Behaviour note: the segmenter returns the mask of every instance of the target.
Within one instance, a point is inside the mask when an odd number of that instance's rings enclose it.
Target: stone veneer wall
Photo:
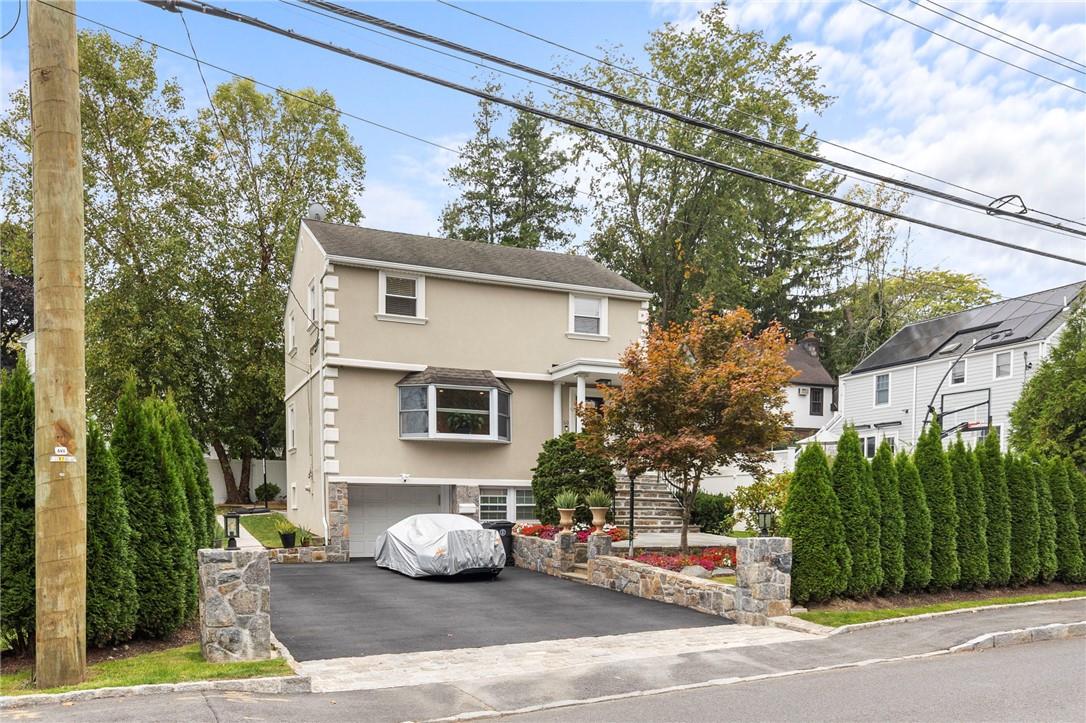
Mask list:
[[[554,540],[547,540],[537,537],[513,534],[514,561],[516,566],[551,575],[559,575],[574,569],[577,555],[574,533],[559,533]]]
[[[326,546],[306,546],[290,548],[267,548],[270,563],[290,564],[295,563],[321,563],[329,561]]]
[[[332,562],[347,562],[349,558],[349,543],[350,537],[348,511],[348,487],[346,482],[328,482],[328,537],[326,541],[325,550],[327,561]]]
[[[782,537],[752,537],[737,539],[737,590],[735,619],[740,623],[751,624],[766,624],[768,617],[788,615],[791,608],[790,590],[792,559],[792,539]]]
[[[459,484],[455,486],[455,500],[456,506],[453,512],[459,514],[459,505],[463,503],[475,505],[475,513],[463,515],[479,521],[480,489],[478,485],[461,485]]]
[[[267,551],[258,549],[200,549],[198,553],[199,575],[199,611],[202,653],[207,661],[214,662],[226,662],[267,659],[271,657],[270,599],[270,566]]]

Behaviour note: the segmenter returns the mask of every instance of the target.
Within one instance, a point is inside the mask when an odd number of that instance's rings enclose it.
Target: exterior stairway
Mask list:
[[[634,524],[636,533],[657,532],[680,532],[682,525],[682,508],[669,485],[651,474],[638,477],[635,483]],[[617,476],[616,483],[614,518],[617,525],[621,527],[627,527],[629,523],[629,507],[630,487],[628,477]],[[688,531],[695,532],[700,531],[697,526],[691,525]]]

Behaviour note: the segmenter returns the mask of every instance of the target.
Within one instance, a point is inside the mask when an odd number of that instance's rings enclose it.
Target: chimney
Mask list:
[[[807,330],[799,341],[799,345],[812,357],[819,358],[820,354],[820,341],[813,330]]]

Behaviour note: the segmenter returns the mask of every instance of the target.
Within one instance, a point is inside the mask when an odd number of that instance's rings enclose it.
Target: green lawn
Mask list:
[[[722,575],[718,576],[712,577],[709,579],[714,582],[725,584],[733,585],[737,584],[735,575]]]
[[[265,548],[282,548],[281,540],[275,526],[277,520],[286,520],[285,516],[277,512],[266,514],[244,515],[240,517],[241,525],[253,535]]]
[[[757,535],[756,531],[751,530],[733,530],[727,535],[736,538],[742,538],[753,537]]]
[[[816,610],[795,615],[810,622],[832,627],[931,613],[994,605],[1030,602],[1044,600],[1082,597],[1086,596],[1086,590],[1071,590],[1067,591],[1029,595],[997,597],[978,600],[964,600],[932,604],[924,606],[847,611],[835,610]]]
[[[270,660],[228,663],[210,663],[203,660],[199,644],[195,643],[181,647],[88,665],[86,681],[74,686],[44,690],[33,689],[30,679],[32,670],[28,668],[10,673],[0,674],[0,694],[5,696],[38,693],[53,693],[96,688],[148,684],[173,683],[213,679],[226,679],[288,675],[294,674],[288,664],[280,658]]]

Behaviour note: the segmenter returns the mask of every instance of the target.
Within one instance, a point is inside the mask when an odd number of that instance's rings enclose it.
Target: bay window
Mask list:
[[[437,384],[399,386],[399,437],[406,439],[456,439],[470,441],[510,441],[511,413],[510,392],[503,388],[493,387],[466,387]]]

